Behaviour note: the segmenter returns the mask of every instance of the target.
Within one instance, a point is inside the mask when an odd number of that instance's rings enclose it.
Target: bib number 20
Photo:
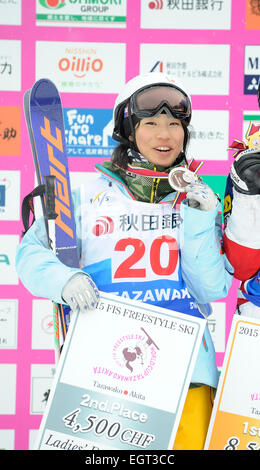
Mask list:
[[[114,279],[127,278],[145,278],[147,274],[146,261],[146,246],[142,240],[134,238],[126,238],[118,241],[115,246],[114,250],[122,252],[129,251],[132,247],[132,252],[117,268],[114,275]],[[168,276],[174,273],[178,260],[178,245],[176,239],[170,236],[164,235],[153,240],[153,241],[150,247],[150,251],[148,255],[152,272],[156,275],[161,276]],[[136,264],[143,259],[143,267],[135,267]],[[163,258],[167,262],[163,263]]]

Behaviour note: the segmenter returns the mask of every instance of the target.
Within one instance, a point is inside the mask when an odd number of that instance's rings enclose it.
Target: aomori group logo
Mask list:
[[[43,7],[51,9],[57,9],[61,8],[65,6],[65,0],[39,0],[39,2]]]

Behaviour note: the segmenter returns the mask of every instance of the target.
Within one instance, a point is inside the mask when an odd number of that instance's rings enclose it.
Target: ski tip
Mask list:
[[[50,107],[56,104],[60,103],[60,98],[58,90],[55,84],[50,80],[46,78],[43,78],[37,81],[36,81],[31,90],[30,97],[31,105],[35,105],[41,108],[45,111]]]

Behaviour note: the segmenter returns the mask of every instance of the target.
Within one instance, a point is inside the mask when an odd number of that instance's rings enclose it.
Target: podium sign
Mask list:
[[[259,372],[260,356],[260,320],[252,318],[242,317],[235,314],[232,324],[220,378],[205,446],[205,449],[212,450],[260,450],[260,376]]]
[[[41,450],[82,450],[105,449],[130,450],[171,449],[173,444],[206,323],[204,319],[187,315],[109,294],[102,294],[101,299],[95,311],[81,312],[73,315],[58,366],[50,395],[40,429],[36,449]]]

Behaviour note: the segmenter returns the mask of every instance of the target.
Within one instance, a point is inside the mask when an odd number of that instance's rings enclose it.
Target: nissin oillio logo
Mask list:
[[[103,63],[102,59],[98,58],[92,58],[88,56],[86,57],[80,57],[75,55],[71,58],[63,57],[59,60],[58,65],[61,72],[71,71],[75,77],[80,78],[84,78],[88,72],[100,72],[103,68]]]
[[[51,9],[57,9],[61,8],[65,6],[65,0],[39,0],[39,2],[43,7]]]

